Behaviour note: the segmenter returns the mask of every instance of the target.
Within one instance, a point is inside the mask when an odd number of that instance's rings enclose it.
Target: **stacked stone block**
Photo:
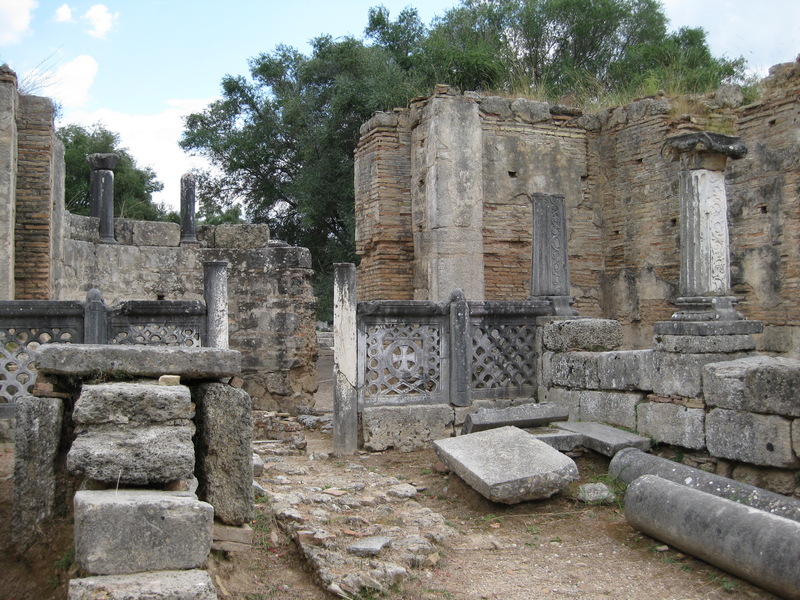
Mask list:
[[[613,321],[590,319],[561,320],[542,318],[539,335],[541,383],[537,400],[559,404],[569,409],[571,420],[598,421],[631,429],[658,442],[700,452],[709,457],[706,468],[784,493],[797,494],[795,476],[800,465],[800,403],[795,395],[800,381],[800,360],[753,355],[755,344],[750,335],[655,335],[653,350],[620,351],[602,348],[614,348],[621,338],[621,325]]]

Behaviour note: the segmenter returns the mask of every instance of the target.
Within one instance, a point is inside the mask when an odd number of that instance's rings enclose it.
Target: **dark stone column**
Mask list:
[[[119,155],[111,153],[91,154],[86,157],[91,169],[90,180],[91,197],[90,210],[91,216],[100,218],[100,233],[101,243],[113,244],[117,243],[114,237],[114,175],[113,171],[118,161]]]
[[[570,284],[568,266],[568,255],[564,195],[534,193],[532,197],[533,225],[531,275],[531,292],[530,299],[547,299],[551,304],[554,315],[574,316],[578,313],[570,307],[574,301],[570,294]]]
[[[194,174],[186,173],[181,178],[181,199],[180,212],[181,237],[180,241],[181,245],[186,244],[196,244],[198,241],[196,237],[196,223],[195,218],[196,196],[196,178]]]

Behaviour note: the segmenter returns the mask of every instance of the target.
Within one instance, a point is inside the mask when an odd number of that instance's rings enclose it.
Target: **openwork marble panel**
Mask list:
[[[420,324],[372,323],[364,327],[364,372],[363,397],[420,396],[434,396],[442,392],[442,359],[443,345],[441,326],[437,324]]]
[[[124,328],[120,328],[112,333],[111,344],[148,345],[161,345],[191,347],[198,347],[202,345],[201,332],[192,326],[151,323],[145,324],[132,324]]]
[[[79,328],[73,327],[29,328],[18,328],[11,327],[0,329],[0,397],[9,403],[15,402],[17,398],[32,393],[36,378],[35,353],[39,346],[45,343],[75,343],[81,341]]]
[[[470,388],[474,395],[481,395],[476,392],[494,390],[503,391],[505,396],[514,389],[525,394],[536,385],[536,370],[534,350],[534,339],[535,329],[532,324],[512,323],[481,323],[472,325],[471,372]]]

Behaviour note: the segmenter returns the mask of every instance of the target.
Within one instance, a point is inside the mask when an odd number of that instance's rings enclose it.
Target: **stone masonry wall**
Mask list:
[[[726,178],[731,246],[732,291],[740,300],[739,308],[747,318],[763,320],[766,331],[755,339],[759,350],[800,357],[800,309],[796,301],[800,278],[800,255],[795,251],[800,241],[800,65],[790,64],[774,67],[767,93],[758,103],[738,108],[726,106],[714,96],[689,99],[648,98],[595,114],[581,115],[579,111],[538,102],[463,94],[479,104],[483,131],[482,178],[484,285],[486,300],[518,300],[527,297],[530,287],[531,218],[530,193],[565,194],[571,288],[579,314],[617,319],[623,324],[625,346],[644,349],[651,344],[653,323],[670,317],[678,293],[680,249],[679,165],[660,156],[663,143],[670,135],[709,129],[739,135],[749,151],[747,158],[728,162]],[[395,143],[388,155],[376,140],[399,139],[418,124],[412,108],[374,116],[363,128],[356,161],[357,183],[356,204],[358,247],[363,259],[359,271],[359,300],[411,298],[409,261],[421,259],[410,255],[410,217],[396,208],[406,201],[393,188],[410,188],[418,175],[414,169],[406,179],[407,145]],[[382,235],[376,225],[384,212],[393,216],[391,234]],[[386,164],[403,165],[387,174]],[[380,173],[386,183],[376,181],[373,174]]]
[[[228,262],[229,341],[231,348],[242,351],[244,388],[252,397],[254,409],[296,412],[313,405],[317,382],[315,364],[317,347],[314,329],[316,302],[311,284],[312,269],[308,250],[269,240],[268,227],[259,225],[235,225],[203,226],[197,229],[199,244],[180,245],[180,227],[176,224],[115,219],[115,236],[120,244],[99,244],[99,219],[67,214],[68,230],[64,244],[64,258],[56,267],[61,274],[54,296],[60,300],[84,300],[88,290],[95,287],[101,290],[107,303],[134,299],[203,300],[203,260],[224,260]]]

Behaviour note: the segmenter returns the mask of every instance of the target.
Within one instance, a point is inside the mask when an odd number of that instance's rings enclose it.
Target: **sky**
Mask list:
[[[203,168],[203,160],[186,155],[178,146],[185,115],[201,110],[219,96],[222,76],[248,73],[248,59],[284,43],[309,54],[309,41],[321,34],[362,37],[370,6],[385,5],[393,19],[405,6],[415,6],[425,24],[460,2],[453,0],[169,0],[69,0],[0,0],[0,63],[7,62],[23,81],[38,69],[49,75],[35,93],[53,98],[61,105],[58,126],[74,123],[89,127],[97,122],[120,135],[121,145],[129,150],[139,165],[153,167],[165,188],[153,198],[175,209],[179,206],[180,176],[194,167]],[[704,27],[713,55],[730,58],[745,57],[753,72],[765,77],[770,66],[794,60],[800,53],[800,0],[662,0],[672,31],[682,26]]]

